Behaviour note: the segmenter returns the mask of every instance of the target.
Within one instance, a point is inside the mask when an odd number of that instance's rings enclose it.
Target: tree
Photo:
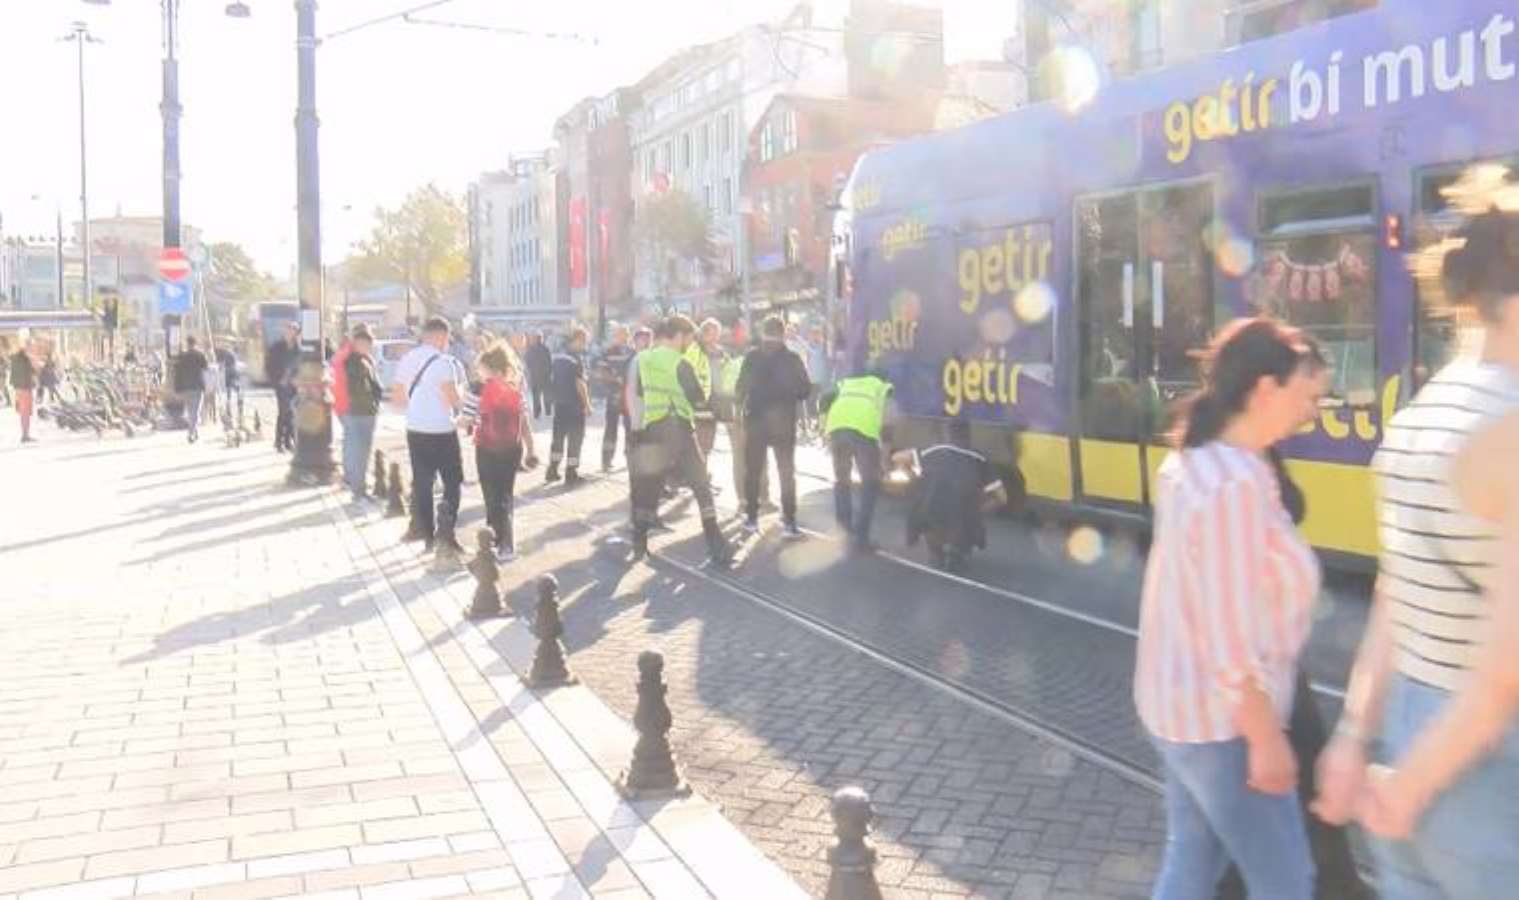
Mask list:
[[[679,272],[684,262],[687,272],[692,264],[699,264],[705,269],[710,267],[716,255],[711,222],[705,207],[684,191],[672,190],[650,196],[641,202],[635,214],[634,237],[640,256],[654,273],[654,284],[661,302],[666,302],[670,289],[685,286]]]
[[[405,284],[422,308],[432,314],[442,314],[444,291],[468,278],[467,211],[462,199],[430,183],[413,191],[394,209],[376,208],[369,237],[359,242],[353,268],[355,279],[375,283],[389,281]]]
[[[259,270],[255,262],[242,246],[234,242],[216,242],[206,245],[210,260],[210,270],[206,277],[206,286],[209,292],[223,299],[237,303],[265,299],[272,295],[274,279],[268,274]]]

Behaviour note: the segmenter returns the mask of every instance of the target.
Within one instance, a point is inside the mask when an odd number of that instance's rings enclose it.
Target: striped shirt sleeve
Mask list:
[[[1270,633],[1258,619],[1266,605],[1261,595],[1267,551],[1268,507],[1260,479],[1231,472],[1224,483],[1196,511],[1192,524],[1194,552],[1198,554],[1194,576],[1199,580],[1190,612],[1198,626],[1192,632],[1199,642],[1198,655],[1218,687],[1225,691],[1231,701],[1237,701],[1244,686],[1252,681],[1264,690],[1270,682],[1264,665],[1267,648],[1263,646]]]

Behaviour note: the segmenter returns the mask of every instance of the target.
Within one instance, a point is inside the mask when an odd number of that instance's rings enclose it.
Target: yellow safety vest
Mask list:
[[[840,429],[851,429],[872,440],[880,440],[887,400],[892,388],[890,383],[874,376],[845,378],[837,383],[837,395],[826,415],[826,430],[829,435]]]
[[[735,396],[743,364],[743,356],[733,356],[726,360],[721,369],[721,393],[730,398]]]
[[[680,384],[678,369],[683,357],[672,349],[665,347],[655,347],[641,352],[637,357],[639,381],[643,394],[643,426],[647,427],[672,415],[690,422],[693,416],[692,406]]]
[[[702,393],[703,400],[710,400],[712,395],[712,389],[711,366],[705,350],[699,341],[694,341],[685,352],[684,357],[692,366]]]

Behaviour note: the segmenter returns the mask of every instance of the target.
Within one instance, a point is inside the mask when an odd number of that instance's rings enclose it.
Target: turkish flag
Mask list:
[[[569,214],[569,263],[571,288],[585,288],[587,281],[586,250],[587,207],[585,197],[571,200]]]

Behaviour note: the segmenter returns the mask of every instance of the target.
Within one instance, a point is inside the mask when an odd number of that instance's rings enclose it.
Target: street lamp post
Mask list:
[[[79,135],[80,173],[81,239],[84,284],[83,289],[85,309],[91,308],[92,294],[90,225],[88,203],[87,175],[86,108],[85,77],[85,45],[91,43],[102,43],[99,39],[93,36],[84,22],[77,21],[72,24],[70,33],[61,40],[76,43],[78,52]],[[60,290],[59,307],[65,306],[65,298]]]
[[[320,219],[320,177],[318,139],[319,122],[316,109],[316,52],[320,42],[316,33],[316,0],[296,0],[297,24],[298,102],[295,122],[297,169],[297,284],[303,351],[297,375],[296,444],[287,481],[293,485],[320,485],[330,483],[335,467],[332,455],[332,416],[326,393],[322,351],[319,343],[323,288]]]

